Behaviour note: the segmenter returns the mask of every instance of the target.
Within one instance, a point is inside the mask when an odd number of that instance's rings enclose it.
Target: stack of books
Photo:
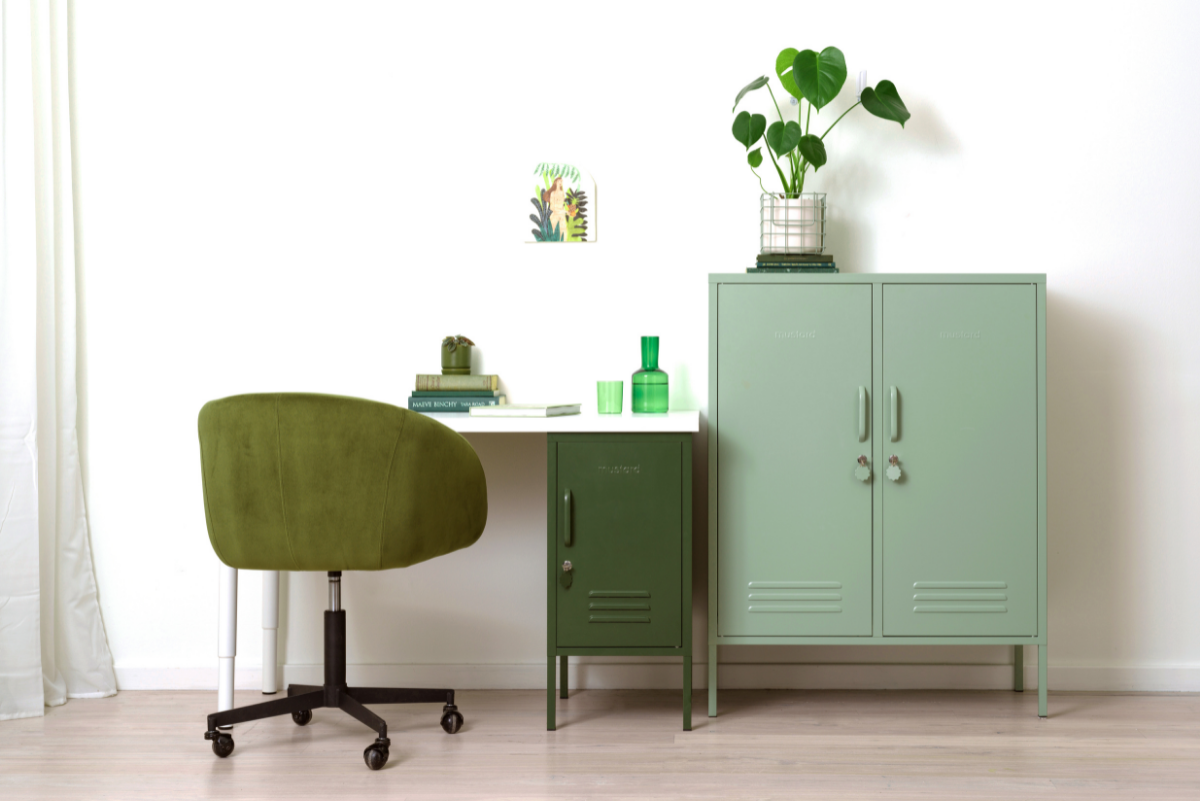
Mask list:
[[[747,273],[838,273],[832,254],[813,254],[809,253],[795,254],[760,253],[757,258],[755,267],[747,268]]]
[[[408,400],[408,410],[422,412],[437,412],[468,413],[471,408],[482,406],[495,406],[507,404],[506,395],[500,394],[498,375],[434,375],[418,374],[416,381],[416,388]]]

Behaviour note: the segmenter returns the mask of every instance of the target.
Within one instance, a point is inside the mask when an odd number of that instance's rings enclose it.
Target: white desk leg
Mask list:
[[[264,571],[262,575],[262,648],[262,694],[274,694],[278,691],[277,676],[277,638],[279,615],[279,571]]]
[[[219,664],[218,687],[218,712],[232,709],[234,705],[234,666],[236,653],[237,569],[221,564],[219,578],[219,587],[218,660]]]

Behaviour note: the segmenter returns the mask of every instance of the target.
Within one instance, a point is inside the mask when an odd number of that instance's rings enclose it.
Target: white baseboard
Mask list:
[[[916,664],[801,664],[733,663],[720,665],[719,678],[721,689],[999,690],[1011,689],[1012,665]],[[361,686],[446,686],[458,689],[544,689],[547,676],[546,662],[510,664],[408,665],[348,665],[348,683]],[[1048,684],[1053,691],[1200,692],[1200,665],[1139,666],[1051,665]],[[682,679],[680,663],[619,662],[589,663],[571,659],[569,685],[579,689],[681,689]],[[179,668],[116,667],[118,685],[121,690],[216,690],[216,660],[211,667]],[[281,687],[291,683],[320,684],[324,675],[322,665],[283,665]],[[261,688],[261,669],[249,666],[235,671],[235,687],[241,691]],[[693,664],[693,686],[699,690],[707,686],[706,664]],[[1025,665],[1025,688],[1037,688],[1037,665]]]
[[[211,690],[215,692],[217,684],[217,665],[215,657],[211,667],[176,668],[144,668],[115,666],[118,690]],[[262,673],[260,667],[235,668],[235,689],[257,689],[261,687],[261,679]]]

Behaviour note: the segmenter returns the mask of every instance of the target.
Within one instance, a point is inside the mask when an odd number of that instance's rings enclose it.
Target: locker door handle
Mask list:
[[[572,546],[571,514],[571,492],[568,488],[563,495],[564,543],[567,546]]]
[[[858,437],[860,442],[865,440],[867,436],[867,392],[865,387],[861,386],[858,389]]]
[[[898,408],[898,392],[896,386],[890,386],[890,439],[893,443],[898,440],[898,427],[899,423]]]

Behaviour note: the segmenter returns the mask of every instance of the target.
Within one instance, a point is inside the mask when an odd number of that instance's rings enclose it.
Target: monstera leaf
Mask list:
[[[738,94],[735,99],[735,103],[732,110],[736,111],[737,105],[744,96],[751,91],[759,89],[766,85],[768,81],[767,76],[761,76],[744,87]]]
[[[798,147],[800,152],[809,163],[813,165],[815,171],[826,164],[827,160],[827,155],[823,142],[818,136],[812,135],[805,135],[799,140]]]
[[[793,120],[786,123],[780,122],[775,122],[767,130],[767,143],[777,156],[782,156],[794,149],[803,137],[803,132],[799,124]]]
[[[841,91],[847,76],[847,72],[844,56],[837,47],[827,47],[819,53],[812,50],[801,51],[794,57],[792,74],[793,79],[799,91],[818,111],[830,102]]]
[[[761,138],[766,127],[766,119],[764,115],[756,114],[752,115],[744,110],[736,116],[732,128],[732,132],[735,138],[748,149]]]
[[[752,168],[758,168],[763,162],[762,150],[760,146],[748,154],[747,161]]]
[[[785,90],[798,100],[804,98],[797,85],[793,75],[793,67],[794,61],[799,52],[794,48],[786,48],[779,53],[776,62],[776,73]]]
[[[863,89],[861,100],[863,107],[869,112],[878,117],[898,122],[903,128],[905,123],[911,116],[892,82],[883,79],[874,89],[868,87]]]

